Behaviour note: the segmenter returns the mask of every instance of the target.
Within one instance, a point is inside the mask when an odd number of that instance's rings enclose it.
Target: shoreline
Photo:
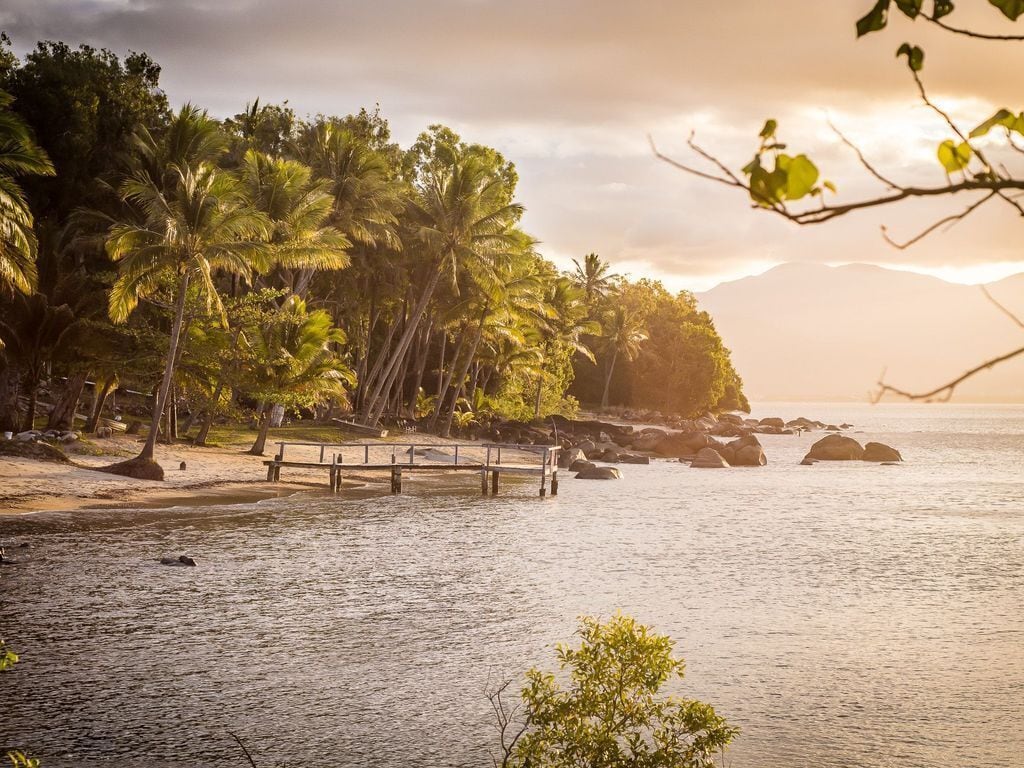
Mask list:
[[[263,461],[271,455],[255,456],[244,450],[249,443],[198,447],[185,443],[157,446],[157,460],[165,469],[164,481],[140,480],[96,471],[138,451],[138,438],[120,435],[102,440],[103,455],[69,452],[70,464],[54,463],[25,458],[0,456],[0,519],[49,512],[67,512],[130,509],[165,509],[174,507],[221,506],[249,503],[303,493],[327,492],[326,474],[323,470],[290,469],[288,480],[268,483]],[[351,475],[345,478],[344,487],[350,490],[387,482],[383,476]],[[446,440],[432,435],[418,434],[410,440],[425,446],[467,441]],[[177,468],[183,463],[187,466],[184,471]]]

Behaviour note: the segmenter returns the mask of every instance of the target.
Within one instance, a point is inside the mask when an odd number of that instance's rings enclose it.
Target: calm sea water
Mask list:
[[[408,480],[405,495],[303,496],[225,508],[68,513],[0,520],[0,541],[33,545],[14,552],[24,562],[0,571],[0,632],[24,661],[0,678],[0,746],[22,746],[51,766],[244,766],[230,732],[237,733],[262,766],[485,766],[495,738],[485,691],[535,664],[554,667],[552,644],[571,639],[577,615],[627,612],[673,636],[688,668],[680,693],[708,701],[743,731],[728,759],[733,768],[788,766],[1017,766],[1024,756],[1024,407],[770,405],[754,414],[853,422],[859,439],[879,439],[900,449],[908,462],[895,468],[848,462],[802,468],[797,462],[817,435],[764,438],[770,463],[766,468],[702,471],[667,462],[625,467],[622,482],[564,481],[558,498],[536,499],[534,484],[507,484],[498,498],[481,498],[475,476],[455,481],[441,492]],[[197,569],[160,567],[153,558],[184,551],[197,558]]]

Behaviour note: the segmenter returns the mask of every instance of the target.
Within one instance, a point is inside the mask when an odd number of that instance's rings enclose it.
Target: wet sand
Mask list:
[[[101,456],[70,454],[71,465],[0,456],[0,515],[93,509],[226,505],[251,502],[303,492],[327,492],[327,469],[288,468],[286,479],[276,483],[267,482],[264,460],[272,455],[254,456],[246,452],[246,446],[197,447],[186,444],[158,445],[156,458],[165,470],[165,481],[136,480],[95,470],[137,453],[140,447],[137,437],[117,436],[103,441],[103,447],[110,455]],[[350,488],[370,484],[386,485],[387,479],[382,473],[367,475],[349,475],[343,484]],[[425,445],[442,445],[452,442],[435,436],[418,434],[410,439],[405,437],[395,439]],[[178,469],[184,461],[186,470]]]

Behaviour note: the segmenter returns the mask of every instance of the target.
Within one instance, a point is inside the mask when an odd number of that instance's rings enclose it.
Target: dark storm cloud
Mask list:
[[[910,254],[886,249],[877,227],[896,212],[864,217],[810,232],[753,211],[733,194],[671,171],[651,160],[644,136],[650,131],[667,147],[681,154],[681,139],[693,127],[705,144],[742,165],[764,117],[777,117],[788,139],[811,152],[847,196],[871,188],[854,161],[825,129],[824,109],[896,175],[939,177],[932,150],[945,129],[915,104],[914,86],[892,52],[905,36],[925,46],[928,82],[967,120],[982,119],[992,103],[1014,107],[1022,57],[1010,49],[938,37],[918,23],[854,42],[853,21],[870,3],[864,0],[717,3],[658,0],[630,3],[595,0],[496,2],[485,0],[381,0],[377,2],[230,0],[6,0],[0,18],[21,53],[41,38],[149,52],[164,68],[163,83],[174,102],[193,101],[220,115],[232,114],[253,98],[288,102],[301,113],[344,113],[379,102],[401,141],[407,142],[430,121],[444,121],[475,140],[491,142],[519,165],[528,225],[553,255],[565,258],[592,250],[663,274],[698,277],[742,271],[743,265],[792,259],[945,263],[955,258],[984,262],[1019,258],[1005,246],[1008,216],[992,216],[992,226],[966,254],[958,236],[942,237]],[[907,229],[937,212],[934,206],[905,214]],[[971,9],[982,23],[997,24],[989,14]]]

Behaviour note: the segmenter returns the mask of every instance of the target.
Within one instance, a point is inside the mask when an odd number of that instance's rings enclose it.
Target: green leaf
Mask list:
[[[914,19],[920,14],[923,3],[923,0],[895,0],[897,7],[909,18]]]
[[[920,47],[911,45],[905,42],[899,48],[896,54],[897,58],[906,54],[909,68],[914,72],[918,72],[922,69],[923,65],[924,52]]]
[[[856,26],[858,38],[872,32],[882,30],[886,25],[890,0],[878,0],[874,7],[863,17],[857,21]]]
[[[992,128],[998,125],[1004,126],[1008,128],[1013,128],[1014,123],[1017,118],[1009,111],[1005,109],[1001,109],[987,120],[980,124],[970,132],[969,136],[972,138],[987,134]]]
[[[774,119],[768,119],[765,123],[759,135],[760,138],[765,139],[769,139],[774,137],[777,127],[777,121]]]
[[[947,173],[951,173],[963,171],[969,163],[972,153],[970,145],[965,142],[957,145],[951,140],[946,140],[939,145],[937,152],[938,159],[943,166]]]
[[[1024,12],[1024,0],[989,0],[990,4],[997,8],[1008,18],[1015,22],[1020,15]]]
[[[786,169],[786,178],[785,197],[790,200],[797,200],[811,193],[819,176],[819,169],[805,155],[801,154],[789,160]]]
[[[750,174],[750,197],[758,206],[769,207],[773,204],[781,202],[779,195],[779,173],[782,177],[781,184],[785,184],[785,173],[777,170],[770,173],[758,163],[752,170]]]
[[[933,7],[933,11],[932,18],[937,20],[949,14],[954,10],[954,3],[950,0],[935,0]]]

